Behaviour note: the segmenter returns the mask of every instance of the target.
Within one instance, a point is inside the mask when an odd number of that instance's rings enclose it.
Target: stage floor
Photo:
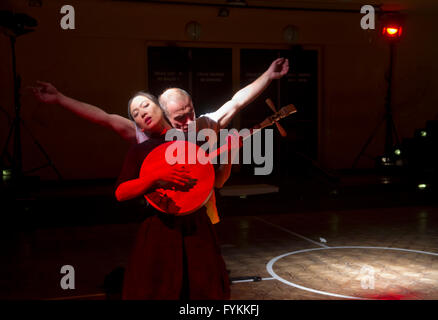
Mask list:
[[[231,299],[236,300],[253,299],[257,300],[384,299],[438,299],[438,208],[434,206],[413,206],[336,210],[300,211],[291,206],[288,212],[277,213],[275,209],[266,209],[262,214],[252,215],[250,211],[235,215],[225,215],[216,227],[223,255],[232,279],[251,276],[261,277],[261,281],[242,280],[231,285]],[[124,223],[40,228],[11,233],[15,236],[2,245],[4,258],[1,267],[0,299],[106,299],[102,286],[105,276],[113,270],[126,264],[139,223]],[[75,271],[75,289],[61,290],[60,281],[63,276],[60,272],[62,265],[72,265]]]
[[[438,209],[429,207],[394,208],[340,211],[283,215],[270,214],[265,216],[233,218],[221,225],[221,238],[223,242],[223,252],[232,276],[256,275],[262,277],[263,281],[235,283],[232,287],[232,299],[239,299],[367,299],[438,299]],[[231,227],[236,232],[227,232]]]

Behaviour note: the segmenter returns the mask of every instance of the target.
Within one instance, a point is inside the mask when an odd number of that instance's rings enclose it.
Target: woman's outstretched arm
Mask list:
[[[135,125],[128,119],[116,114],[110,114],[99,108],[90,104],[79,101],[64,95],[55,88],[52,84],[45,82],[37,81],[37,84],[32,89],[34,95],[38,101],[49,104],[57,104],[70,111],[82,118],[110,129],[120,135],[125,140],[131,143],[136,143],[136,138]]]

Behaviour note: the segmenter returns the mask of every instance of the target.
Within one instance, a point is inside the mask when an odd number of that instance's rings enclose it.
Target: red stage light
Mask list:
[[[388,26],[384,26],[383,29],[383,34],[386,38],[391,40],[394,39],[398,39],[401,37],[402,31],[402,27],[397,25],[390,25]]]

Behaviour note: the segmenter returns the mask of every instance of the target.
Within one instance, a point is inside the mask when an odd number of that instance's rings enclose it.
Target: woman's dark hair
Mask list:
[[[153,102],[158,106],[161,108],[161,107],[157,98],[153,95],[149,93],[143,91],[139,91],[133,95],[128,102],[128,115],[129,119],[135,122],[131,114],[131,112],[130,107],[133,100],[135,98],[138,96],[143,96],[147,98]]]

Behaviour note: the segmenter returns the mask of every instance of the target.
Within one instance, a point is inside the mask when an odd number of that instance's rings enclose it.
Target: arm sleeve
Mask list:
[[[126,181],[138,178],[140,172],[141,166],[146,155],[146,153],[142,151],[141,145],[134,145],[128,152],[126,156],[120,173],[116,183],[115,190],[122,183]]]

